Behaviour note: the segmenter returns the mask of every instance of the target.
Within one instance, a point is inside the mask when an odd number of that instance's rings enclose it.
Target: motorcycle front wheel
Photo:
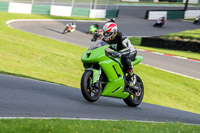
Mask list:
[[[139,91],[134,93],[135,94],[131,94],[125,99],[123,99],[125,103],[129,106],[136,107],[137,106],[142,102],[144,94],[144,88],[143,83],[141,79],[138,75],[136,75],[137,83],[136,81],[136,86],[139,87]]]
[[[81,91],[83,95],[83,96],[86,100],[90,102],[94,102],[98,100],[101,94],[102,90],[101,88],[94,87],[96,86],[93,83],[93,72],[91,71],[85,71],[82,77],[81,82]]]
[[[65,34],[66,33],[67,27],[63,30],[62,34]]]

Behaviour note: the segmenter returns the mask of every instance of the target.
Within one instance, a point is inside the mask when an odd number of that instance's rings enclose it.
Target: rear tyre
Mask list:
[[[193,23],[194,24],[198,23],[197,22],[196,19]]]
[[[82,77],[81,82],[81,91],[83,95],[83,96],[86,100],[90,102],[94,102],[98,100],[101,94],[102,90],[103,89],[99,88],[95,87],[95,86],[92,81],[93,81],[93,72],[91,71],[85,71]]]
[[[141,79],[138,75],[136,75],[137,83],[136,81],[136,86],[139,87],[139,91],[134,93],[135,94],[131,94],[125,99],[123,99],[125,103],[129,106],[136,107],[137,106],[142,102],[144,94],[144,88],[143,83]]]

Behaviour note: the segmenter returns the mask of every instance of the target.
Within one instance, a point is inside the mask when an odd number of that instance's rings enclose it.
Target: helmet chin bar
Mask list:
[[[107,36],[105,35],[105,31],[103,34],[104,38],[104,40],[108,42],[109,41],[114,39],[117,34],[117,32],[112,32],[111,34],[111,31],[109,36]]]

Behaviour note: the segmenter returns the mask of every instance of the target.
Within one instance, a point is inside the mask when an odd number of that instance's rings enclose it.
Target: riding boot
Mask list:
[[[136,82],[137,78],[136,80],[136,75],[134,74],[134,70],[133,69],[128,72],[129,78],[129,85],[130,89],[134,89],[132,90],[137,91],[139,90],[139,87],[135,86]]]

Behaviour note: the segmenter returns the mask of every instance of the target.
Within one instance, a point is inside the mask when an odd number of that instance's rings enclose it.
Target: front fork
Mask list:
[[[93,70],[93,83],[95,83],[99,81],[100,80],[101,72],[101,68],[98,69],[100,70],[94,69]]]
[[[100,67],[98,71],[98,69],[90,68],[88,68],[84,71],[92,71],[93,73],[93,77],[92,82],[95,88],[101,88],[100,83],[100,79],[101,73],[102,71]]]

